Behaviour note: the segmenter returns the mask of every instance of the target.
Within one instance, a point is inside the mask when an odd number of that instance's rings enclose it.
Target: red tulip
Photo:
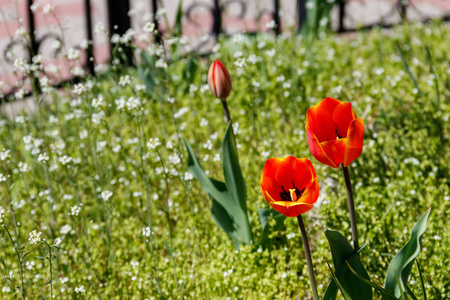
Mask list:
[[[308,109],[307,114],[307,118],[306,129],[308,137],[309,148],[313,156],[320,162],[335,168],[338,168],[341,163],[345,168],[354,160],[360,156],[363,148],[364,126],[364,121],[355,114],[350,103],[327,97],[318,104]]]
[[[218,98],[222,99],[226,99],[229,95],[231,91],[232,87],[230,74],[224,65],[217,58],[211,65],[208,74],[208,84],[213,94]]]
[[[319,193],[319,186],[317,176],[311,162],[305,158],[301,159],[291,156],[283,158],[272,158],[266,161],[263,169],[260,183],[263,196],[273,209],[289,217],[295,217],[308,211],[313,208],[313,204],[317,201]]]

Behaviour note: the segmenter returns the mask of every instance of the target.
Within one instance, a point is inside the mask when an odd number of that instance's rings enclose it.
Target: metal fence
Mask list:
[[[389,27],[404,20],[408,20],[410,14],[414,11],[419,20],[426,21],[433,17],[421,12],[413,0],[397,0],[391,3],[392,5],[387,14],[380,17],[376,22],[358,27],[350,24],[358,24],[349,7],[352,1],[336,0],[337,14],[334,30],[340,33],[370,28],[376,26]],[[194,23],[193,12],[200,8],[207,11],[212,17],[213,21],[209,30],[209,34],[217,39],[220,34],[224,33],[223,17],[227,12],[227,7],[232,5],[239,7],[237,17],[243,19],[247,17],[248,11],[247,2],[243,0],[229,0],[223,1],[213,0],[194,1],[182,10],[185,22]],[[130,0],[107,0],[108,27],[109,35],[116,34],[124,35],[131,26],[131,18],[128,13],[130,9]],[[27,0],[27,24],[30,35],[29,45],[23,45],[27,48],[30,62],[35,54],[40,53],[40,48],[44,40],[52,38],[62,41],[62,37],[52,33],[45,34],[38,38],[35,33],[36,29],[34,12],[32,8],[34,0]],[[84,28],[86,39],[90,41],[86,50],[86,58],[84,66],[89,73],[95,75],[94,60],[94,54],[93,31],[91,11],[91,0],[84,0],[84,14],[86,27]],[[275,35],[281,34],[283,29],[280,13],[280,0],[267,0],[272,2],[271,8],[259,12],[257,18],[264,16],[271,18],[273,24],[272,29]],[[296,27],[300,32],[305,25],[311,10],[310,3],[322,3],[318,1],[296,0]],[[164,0],[150,0],[151,13],[157,30],[159,27],[157,15],[159,7]],[[11,39],[4,51],[5,61],[9,61],[6,54],[15,44],[24,42]],[[450,15],[443,14],[439,17],[445,20],[450,20]],[[388,21],[394,14],[399,17],[394,21]],[[110,47],[112,52],[112,43]]]

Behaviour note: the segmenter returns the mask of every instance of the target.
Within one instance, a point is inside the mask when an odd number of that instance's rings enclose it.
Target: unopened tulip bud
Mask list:
[[[224,65],[217,58],[211,65],[208,74],[208,84],[213,94],[218,98],[222,99],[226,99],[229,95],[231,91],[232,87],[230,74]]]

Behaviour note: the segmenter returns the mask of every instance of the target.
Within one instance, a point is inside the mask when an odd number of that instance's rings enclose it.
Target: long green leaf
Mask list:
[[[327,263],[329,269],[332,275],[332,280],[341,291],[341,292],[345,300],[352,300],[351,298],[346,291],[342,286],[339,281],[335,274],[331,268],[331,266]],[[336,293],[337,295],[337,291],[336,289]]]
[[[244,212],[237,201],[233,199],[225,183],[208,177],[199,163],[189,143],[185,140],[184,140],[188,155],[188,171],[199,181],[211,200],[212,204],[211,212],[213,219],[218,226],[227,233],[236,249],[238,249],[241,244],[250,244],[252,240],[249,221],[246,211]]]
[[[419,255],[420,251],[420,239],[421,235],[425,232],[429,215],[431,210],[431,207],[419,220],[414,226],[412,230],[410,239],[407,243],[396,255],[391,262],[388,269],[386,277],[385,282],[384,288],[392,293],[398,298],[401,294],[399,284],[397,284],[396,273],[399,274],[407,281],[409,277],[415,258]]]
[[[284,221],[287,217],[271,208],[269,209],[262,208],[258,209],[258,216],[259,214],[262,230],[261,235],[256,247],[261,246],[265,246],[269,240],[268,236],[271,232],[280,230],[281,226],[282,226]],[[270,227],[268,223],[270,217],[272,217],[276,222],[273,228]]]
[[[246,197],[246,185],[243,177],[238,158],[234,141],[231,121],[227,127],[224,137],[222,141],[222,149],[223,169],[224,173],[225,181],[230,192],[233,198],[238,202],[241,207],[243,211],[247,212]]]
[[[414,85],[420,95],[422,92],[419,86],[417,81],[411,71],[408,64],[406,59],[401,49],[400,43],[398,41],[396,44],[398,50],[401,57],[402,62],[405,69]]]
[[[353,269],[350,265],[350,264],[347,263],[347,265],[350,270],[359,280],[372,287],[377,291],[379,292],[382,297],[383,300],[399,300],[399,299],[389,292],[377,285],[366,279],[362,277],[357,273]]]
[[[184,1],[180,0],[179,3],[176,15],[174,29],[174,34],[177,36],[181,36],[182,34],[182,18],[183,12],[182,8],[183,6],[183,2]]]
[[[369,276],[361,261],[358,253],[361,249],[354,250],[345,237],[341,235],[338,231],[326,230],[325,234],[328,240],[332,254],[334,267],[335,267],[335,274],[341,285],[352,299],[372,299],[372,288],[366,284],[361,284],[355,275],[349,271],[346,261],[349,261],[353,269],[362,277],[369,280]],[[328,286],[328,287],[323,298],[325,300],[336,299],[338,288],[334,280],[332,280]]]

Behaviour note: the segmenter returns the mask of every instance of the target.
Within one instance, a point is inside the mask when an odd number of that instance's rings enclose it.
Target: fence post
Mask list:
[[[155,31],[159,33],[158,34],[154,34],[154,39],[155,43],[161,44],[161,37],[159,31],[159,24],[157,16],[158,9],[158,5],[157,0],[152,0],[151,2],[152,10],[153,20],[152,20],[155,26]]]
[[[302,28],[306,21],[307,15],[306,4],[306,0],[298,0],[297,3],[297,8],[298,26],[298,32],[300,32]]]
[[[90,74],[95,75],[94,61],[93,38],[92,27],[91,6],[90,0],[85,0],[86,22],[86,33],[88,42],[87,55],[87,66],[89,70]]]
[[[345,0],[340,0],[339,5],[339,19],[338,32],[344,32],[345,30],[344,20],[345,18]]]
[[[31,7],[33,4],[33,0],[27,0],[27,6],[28,26],[30,37],[29,59],[30,64],[32,61],[32,57],[37,54],[38,50],[38,44],[36,40],[35,31],[35,27],[34,14],[32,10],[31,11]]]
[[[131,26],[131,21],[128,15],[130,8],[129,0],[108,0],[108,11],[109,29],[109,33],[111,37],[114,33],[116,33],[122,36]],[[120,58],[122,61],[122,63],[126,63],[129,65],[133,65],[132,55],[132,51],[131,47],[127,47],[121,46],[126,59]],[[111,58],[113,58],[113,46],[110,41]]]
[[[219,2],[219,0],[214,0],[213,16],[214,20],[212,33],[214,34],[216,40],[217,40],[221,32],[222,23],[221,8]]]
[[[276,35],[279,35],[281,32],[281,28],[279,12],[280,8],[279,0],[274,0],[274,7],[273,18],[275,25],[274,31]]]

